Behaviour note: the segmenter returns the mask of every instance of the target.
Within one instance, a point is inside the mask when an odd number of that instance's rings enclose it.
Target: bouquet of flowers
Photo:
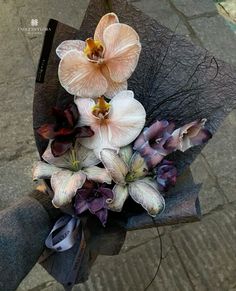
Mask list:
[[[156,118],[150,123],[151,112],[147,111],[149,102],[153,102],[152,97],[148,102],[148,93],[145,97],[145,108],[140,99],[140,90],[138,100],[135,91],[127,90],[129,77],[134,74],[142,49],[142,43],[136,30],[127,24],[119,22],[118,16],[113,12],[105,14],[99,21],[93,36],[82,40],[75,38],[75,29],[67,33],[72,38],[57,43],[55,49],[56,54],[48,66],[48,79],[44,82],[45,72],[42,68],[52,47],[48,34],[55,34],[57,23],[53,20],[49,23],[50,31],[46,33],[45,40],[47,44],[42,53],[37,79],[38,83],[45,83],[44,88],[53,88],[54,92],[58,90],[59,104],[49,98],[46,105],[38,100],[34,109],[34,115],[40,116],[43,107],[47,112],[46,123],[44,117],[35,125],[36,138],[42,159],[35,164],[33,171],[34,180],[45,179],[54,207],[61,209],[64,214],[55,224],[46,241],[47,252],[40,261],[46,262],[46,267],[55,278],[67,287],[84,280],[82,275],[78,275],[84,262],[87,241],[86,236],[87,227],[85,221],[94,216],[94,224],[100,223],[103,229],[108,228],[123,215],[137,210],[137,213],[143,213],[158,223],[163,220],[164,214],[169,220],[176,205],[170,202],[169,189],[174,187],[180,172],[175,157],[193,147],[198,147],[209,140],[213,134],[205,127],[207,115],[199,117],[177,127],[172,113],[169,118]],[[55,261],[58,258],[57,270],[52,271],[51,255]],[[71,268],[65,272],[62,265],[69,258]],[[58,66],[58,76],[52,73],[52,68]],[[125,225],[126,229],[140,227],[131,223],[132,227]],[[46,92],[38,90],[37,96],[42,96]],[[178,161],[185,157],[180,155]]]
[[[211,136],[210,132],[204,128],[205,119],[197,120],[176,129],[174,123],[170,123],[166,120],[156,121],[149,127],[144,128],[146,113],[144,108],[140,102],[136,100],[134,92],[127,90],[127,81],[136,67],[141,49],[141,45],[138,34],[132,27],[119,22],[117,15],[113,13],[108,13],[102,17],[97,26],[93,37],[85,40],[68,40],[61,43],[58,47],[56,53],[61,59],[58,70],[59,79],[61,84],[70,94],[74,95],[74,102],[64,109],[58,108],[53,108],[52,113],[55,117],[55,122],[42,125],[37,132],[44,138],[49,140],[48,147],[42,156],[43,160],[37,163],[33,171],[34,180],[41,179],[50,179],[51,186],[54,193],[52,201],[53,205],[58,208],[70,204],[74,207],[75,213],[79,215],[88,210],[92,214],[97,216],[105,227],[108,217],[108,210],[121,212],[126,199],[130,196],[135,202],[140,204],[152,216],[156,216],[165,209],[165,201],[163,192],[176,183],[177,171],[172,161],[168,160],[168,155],[177,150],[184,151],[193,146],[200,145],[208,140]]]

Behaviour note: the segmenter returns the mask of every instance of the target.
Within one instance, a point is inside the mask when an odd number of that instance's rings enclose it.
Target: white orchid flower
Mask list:
[[[139,134],[145,123],[146,113],[144,108],[141,103],[134,98],[134,92],[127,90],[119,93],[107,104],[103,97],[99,97],[97,103],[92,99],[75,97],[75,103],[77,106],[80,114],[80,118],[79,122],[81,126],[85,125],[89,126],[94,131],[94,135],[88,138],[83,138],[80,142],[89,149],[93,149],[98,157],[102,148],[111,148],[116,150],[131,143]]]
[[[131,146],[126,146],[120,150],[119,154],[115,151],[111,149],[103,149],[101,152],[101,158],[102,162],[116,184],[113,189],[114,197],[113,201],[108,205],[109,209],[117,212],[121,211],[124,203],[130,194],[134,201],[142,205],[143,208],[147,210],[148,214],[154,217],[159,213],[163,211],[165,206],[165,201],[163,197],[158,190],[155,182],[151,178],[147,177],[148,169],[144,160],[137,151],[132,156],[132,150]]]
[[[111,183],[111,178],[106,169],[95,166],[101,161],[95,156],[94,152],[77,143],[76,143],[74,147],[68,151],[63,155],[59,157],[54,157],[51,151],[51,147],[50,142],[47,148],[42,157],[44,161],[37,162],[33,170],[33,180],[44,179],[50,179],[52,188],[54,192],[54,196],[52,202],[55,207],[59,207],[70,203],[72,199],[75,195],[77,190],[82,187],[86,179],[91,180],[102,183]]]

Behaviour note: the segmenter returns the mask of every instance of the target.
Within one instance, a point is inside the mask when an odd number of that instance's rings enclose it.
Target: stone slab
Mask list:
[[[130,3],[140,10],[156,20],[161,24],[167,27],[178,34],[182,34],[186,36],[188,36],[189,32],[188,30],[182,21],[178,16],[179,15],[175,14],[167,0],[155,0],[137,1],[133,1],[131,0]]]
[[[213,0],[196,0],[198,1],[192,0],[170,0],[175,6],[178,10],[182,12],[185,16],[189,17],[195,15],[204,14],[209,12],[216,11],[216,8],[214,4]]]
[[[236,110],[233,110],[225,120],[219,130],[202,152],[203,156],[210,168],[211,174],[213,178],[217,184],[218,189],[222,192],[229,202],[236,201],[236,181],[235,177],[236,169],[236,135],[235,137],[236,129]]]
[[[21,22],[22,27],[32,28],[31,21],[32,19],[36,19],[38,21],[38,25],[36,27],[41,31],[33,32],[24,31],[24,34],[31,52],[35,67],[37,66],[41,51],[45,28],[47,27],[48,20],[51,18],[58,20],[71,26],[79,28],[80,25],[83,19],[84,14],[90,0],[71,0],[67,1],[59,0],[54,0],[50,1],[44,0],[41,1],[35,0],[30,1],[30,3],[24,0],[20,0],[16,2],[12,0],[12,5],[16,6],[18,10],[18,14]]]
[[[207,18],[206,17],[194,19],[189,22],[192,27],[195,31],[197,35],[200,39],[204,47],[213,53],[217,57],[231,64],[236,65],[236,53],[235,55],[236,47],[236,34],[232,32],[227,25],[223,17],[219,15],[218,16]]]
[[[236,282],[235,278],[236,270],[236,246],[235,242],[236,238],[236,230],[235,226],[236,218],[236,204],[232,202],[232,204],[225,206],[222,210],[214,212],[210,215],[206,216],[201,222],[183,226],[182,228],[171,233],[172,240],[175,248],[179,253],[183,266],[186,271],[188,277],[192,282],[194,290],[209,291],[224,291],[229,290],[234,287]]]
[[[21,25],[20,20],[17,14],[17,9],[8,2],[6,1],[1,1],[0,18],[1,23],[0,28],[1,41],[0,52],[0,85],[6,81],[11,82],[17,79],[30,76],[34,74],[34,68],[33,63],[30,52],[24,40],[24,37],[19,29]]]

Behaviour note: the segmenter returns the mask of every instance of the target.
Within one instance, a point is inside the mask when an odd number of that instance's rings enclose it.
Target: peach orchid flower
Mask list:
[[[108,13],[102,17],[97,26],[94,34],[94,38],[88,38],[85,42],[81,40],[68,40],[61,43],[56,50],[57,55],[61,58],[58,71],[59,79],[62,85],[70,94],[82,97],[94,98],[98,96],[104,95],[109,98],[111,98],[120,91],[127,89],[127,80],[134,71],[138,61],[141,48],[139,37],[135,30],[126,24],[119,23],[118,17],[113,13]]]
[[[101,97],[98,98],[96,104],[94,99],[75,97],[74,101],[78,108],[80,114],[79,125],[86,125],[90,126],[94,133],[94,135],[88,138],[84,138],[80,140],[81,144],[90,149],[93,149],[99,158],[100,152],[103,148],[109,148],[117,150],[121,147],[128,145],[138,136],[145,123],[146,113],[144,108],[141,103],[134,98],[134,92],[127,90],[120,92],[108,103]]]

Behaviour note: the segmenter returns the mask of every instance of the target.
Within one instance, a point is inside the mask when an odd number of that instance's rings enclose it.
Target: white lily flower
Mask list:
[[[123,147],[131,143],[139,134],[145,123],[146,113],[144,108],[141,103],[134,98],[134,93],[128,90],[126,91],[122,91],[115,96],[108,104],[103,97],[99,97],[97,103],[92,99],[75,97],[75,104],[77,105],[80,115],[79,126],[88,125],[94,131],[94,135],[88,138],[83,138],[80,142],[86,147],[94,150],[97,156],[99,156],[100,152],[103,148],[109,148],[117,150],[121,147]]]
[[[76,143],[75,147],[66,152],[65,154],[59,157],[54,157],[51,151],[51,147],[50,142],[47,148],[42,157],[44,161],[39,161],[35,166],[33,170],[33,180],[42,179],[50,179],[52,188],[54,192],[54,196],[52,202],[55,207],[59,207],[70,203],[72,199],[75,195],[77,190],[82,187],[86,179],[91,180],[102,183],[111,183],[111,178],[106,169],[96,166],[100,161],[95,155],[93,151],[85,148],[85,147],[77,143]]]
[[[165,201],[163,197],[158,190],[155,181],[147,176],[148,174],[148,169],[146,164],[143,158],[136,152],[132,155],[131,145],[130,148],[126,147],[120,150],[120,155],[115,150],[109,149],[103,149],[101,152],[101,160],[105,167],[109,172],[112,178],[116,183],[113,189],[114,197],[112,202],[108,206],[109,209],[117,212],[121,211],[124,203],[130,194],[134,201],[142,205],[143,208],[147,211],[149,215],[154,216],[163,211],[165,206]]]

